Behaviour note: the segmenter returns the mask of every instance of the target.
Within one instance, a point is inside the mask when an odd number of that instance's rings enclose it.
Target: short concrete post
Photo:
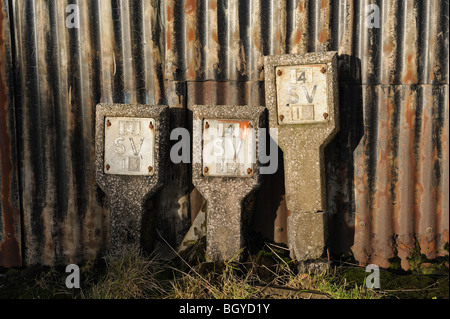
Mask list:
[[[295,258],[301,261],[315,260],[323,256],[327,238],[327,216],[324,149],[338,131],[338,99],[337,76],[337,52],[325,52],[300,55],[292,55],[270,56],[265,57],[266,106],[269,111],[269,127],[278,129],[278,143],[284,153],[285,183],[287,208],[290,212],[288,219],[288,242]]]
[[[109,198],[111,203],[109,252],[114,255],[122,253],[132,246],[141,246],[141,237],[142,219],[145,212],[144,203],[163,186],[168,150],[168,142],[169,114],[167,106],[132,105],[112,104],[98,104],[96,110],[96,181]]]
[[[217,261],[226,261],[234,258],[239,259],[238,255],[241,249],[245,247],[244,232],[247,218],[244,214],[242,205],[244,198],[260,186],[261,180],[259,171],[258,144],[260,129],[264,123],[264,107],[240,106],[194,106],[193,115],[193,184],[207,200],[206,249],[207,259]]]

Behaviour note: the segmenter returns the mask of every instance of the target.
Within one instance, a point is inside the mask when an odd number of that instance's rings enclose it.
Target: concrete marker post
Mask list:
[[[243,256],[238,256],[241,249],[245,247],[244,234],[247,218],[244,214],[242,205],[244,198],[257,189],[261,183],[261,177],[259,172],[258,145],[260,129],[264,124],[265,107],[248,106],[203,106],[195,105],[193,109],[193,163],[192,174],[193,184],[207,200],[206,231],[206,254],[208,260],[219,261],[238,260]],[[240,161],[235,159],[238,153],[243,156]],[[253,152],[253,160],[249,160],[249,151]],[[232,154],[234,149],[237,154]]]
[[[300,55],[265,56],[265,72],[266,106],[269,111],[269,127],[278,129],[278,144],[284,153],[285,183],[287,208],[290,212],[288,219],[288,240],[292,256],[303,262],[317,260],[323,256],[327,238],[327,209],[325,175],[324,148],[336,134],[339,128],[338,99],[337,52],[323,52]]]
[[[112,255],[120,255],[133,246],[141,247],[141,237],[142,219],[146,211],[144,203],[163,186],[164,179],[168,157],[169,121],[169,110],[167,106],[163,106],[112,104],[98,104],[96,108],[96,136],[95,143],[96,159],[95,166],[97,183],[109,198],[111,207],[110,218],[109,251]]]

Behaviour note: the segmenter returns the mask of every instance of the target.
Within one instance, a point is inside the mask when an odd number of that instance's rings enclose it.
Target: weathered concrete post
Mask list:
[[[229,260],[236,256],[245,245],[244,238],[244,230],[247,218],[243,211],[242,203],[245,197],[258,188],[261,182],[257,149],[260,130],[264,123],[264,107],[240,106],[194,106],[193,113],[193,167],[192,172],[193,184],[207,200],[206,233],[206,251],[207,259],[217,261]]]
[[[114,104],[98,104],[96,110],[96,181],[109,198],[111,203],[109,252],[114,255],[125,251],[131,246],[136,245],[140,246],[141,236],[142,219],[145,212],[144,203],[162,187],[168,151],[168,139],[169,115],[167,106],[132,105]]]
[[[337,75],[337,52],[325,52],[297,55],[265,56],[265,72],[266,106],[269,111],[269,122],[270,128],[278,128],[278,143],[284,154],[285,182],[287,208],[290,212],[288,219],[288,240],[291,250],[296,258],[301,261],[316,260],[322,256],[326,247],[327,231],[327,213],[324,154],[324,149],[338,131],[338,98]]]

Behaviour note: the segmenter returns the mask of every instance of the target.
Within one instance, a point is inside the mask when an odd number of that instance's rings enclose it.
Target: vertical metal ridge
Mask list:
[[[422,21],[421,26],[421,42],[420,46],[421,70],[420,78],[422,83],[427,84],[448,84],[449,77],[448,60],[446,58],[448,55],[448,25],[449,27],[448,16],[441,14],[433,14],[440,12],[448,12],[449,6],[449,2],[445,0],[440,1],[436,0],[431,0],[422,3],[422,14],[420,17]]]
[[[374,62],[374,67],[379,70],[378,78],[375,80],[377,84],[393,84],[401,66],[398,62],[397,59],[398,52],[401,52],[401,47],[399,48],[401,44],[398,37],[398,30],[403,30],[402,19],[399,19],[401,2],[393,0],[385,0],[382,4],[382,9],[380,8],[381,21],[380,30],[380,43],[379,47],[380,53],[380,59]],[[371,50],[377,50],[376,44]],[[375,27],[370,30],[377,30]]]
[[[218,3],[214,0],[204,0],[205,15],[203,24],[204,34],[204,40],[203,53],[205,62],[204,65],[205,79],[218,79],[223,67],[219,57],[220,46],[219,41],[219,34],[221,30],[219,30],[218,7]]]
[[[334,50],[337,50],[339,55],[346,55],[350,56],[353,52],[354,25],[355,14],[354,16],[355,9],[354,0],[346,0],[344,1],[340,1],[335,11],[337,16],[333,22],[334,30],[335,34],[333,37],[337,43],[333,42]]]
[[[17,146],[15,119],[14,90],[13,57],[13,36],[11,33],[11,25],[13,22],[11,18],[12,9],[9,5],[9,1],[1,0],[0,3],[0,126],[2,129],[0,136],[0,266],[7,267],[15,267],[22,266],[22,251],[23,245],[22,240],[19,189],[18,181]]]
[[[117,64],[115,54],[113,50],[113,38],[110,36],[115,33],[112,24],[112,8],[109,0],[97,0],[97,8],[96,12],[98,15],[99,32],[97,35],[97,40],[99,44],[100,60],[100,69],[101,75],[100,79],[102,84],[101,91],[101,103],[113,103],[113,81],[114,77],[117,72]]]
[[[310,10],[310,0],[301,0],[299,1],[290,1],[293,7],[289,9],[291,12],[290,16],[292,17],[292,29],[290,38],[289,53],[294,54],[302,54],[308,52],[308,47],[310,36],[309,12]],[[297,6],[294,4],[297,3]]]
[[[441,175],[438,196],[437,218],[438,226],[436,230],[439,251],[437,256],[444,256],[449,253],[443,249],[445,244],[449,242],[449,168],[450,164],[449,157],[449,143],[450,139],[449,134],[449,87],[447,85],[440,88],[440,97],[439,102],[441,106],[439,107],[442,122],[441,131],[441,136],[440,140],[441,144]]]
[[[62,227],[69,220],[73,221],[73,216],[76,215],[77,207],[76,203],[73,199],[73,195],[77,192],[74,188],[76,184],[73,168],[76,160],[70,146],[73,143],[74,137],[72,133],[75,130],[66,131],[66,128],[72,125],[71,120],[66,111],[70,104],[69,97],[69,91],[71,91],[68,74],[69,70],[73,71],[71,60],[69,56],[72,48],[69,45],[69,40],[65,20],[58,19],[61,15],[61,11],[64,12],[67,5],[66,1],[61,1],[57,3],[48,3],[48,9],[49,23],[54,26],[54,32],[50,33],[52,37],[48,44],[53,48],[51,60],[49,59],[48,71],[49,75],[48,80],[51,88],[50,97],[54,101],[55,137],[56,142],[55,146],[56,150],[55,162],[54,166],[58,168],[54,171],[55,177],[55,187],[58,205],[55,210],[54,220],[53,224],[58,226],[54,228],[57,235],[57,240],[54,240],[54,250],[57,256],[63,256],[62,252],[68,241],[73,241],[72,234],[78,233],[77,224],[73,223],[74,231],[65,231],[56,228]],[[74,250],[68,249],[68,255],[76,255]],[[57,86],[53,85],[52,81],[56,81]],[[50,148],[48,144],[45,148]]]
[[[261,31],[260,40],[263,44],[262,55],[281,55],[289,52],[288,25],[293,23],[291,16],[287,7],[288,0],[272,1],[261,1],[261,18],[260,16]],[[263,66],[263,61],[259,61],[257,65],[258,70]],[[262,79],[262,73],[260,73],[259,78]]]
[[[201,26],[199,14],[200,10],[201,0],[184,0],[184,16],[185,16],[183,29],[184,33],[183,37],[185,40],[185,54],[186,66],[184,79],[191,81],[202,78],[203,71],[202,58],[202,45],[200,39],[200,30]]]
[[[398,94],[404,95],[404,99],[399,107],[399,113],[398,136],[399,141],[398,146],[398,175],[395,186],[396,192],[396,196],[394,204],[394,218],[393,223],[396,236],[395,244],[397,248],[397,255],[402,261],[402,267],[406,269],[410,268],[405,258],[409,257],[414,247],[414,218],[411,218],[411,212],[415,211],[415,193],[417,161],[414,153],[415,145],[415,138],[414,134],[416,123],[418,104],[419,104],[417,91],[413,90],[408,90],[403,87]]]

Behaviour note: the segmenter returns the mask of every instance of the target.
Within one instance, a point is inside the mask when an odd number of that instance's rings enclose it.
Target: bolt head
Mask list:
[[[328,113],[324,113],[323,115],[324,119],[327,119],[329,115]]]
[[[209,168],[207,167],[204,168],[204,173],[207,174],[208,174],[209,170]]]
[[[105,167],[106,169],[107,170],[109,171],[110,169],[110,165],[108,164],[107,163]]]
[[[281,76],[282,75],[282,71],[280,70],[278,70],[277,73],[278,76]]]
[[[205,123],[205,127],[207,130],[210,126],[208,122]]]
[[[150,174],[153,170],[153,167],[151,166],[148,167],[148,171]]]
[[[282,122],[284,119],[284,115],[280,115],[279,118]]]
[[[247,173],[248,175],[252,174],[252,169],[250,168],[247,169]]]
[[[320,72],[324,74],[325,72],[326,74],[327,68],[325,66],[321,68],[320,71]]]
[[[111,122],[109,120],[106,122],[106,126],[109,127],[111,126]]]

